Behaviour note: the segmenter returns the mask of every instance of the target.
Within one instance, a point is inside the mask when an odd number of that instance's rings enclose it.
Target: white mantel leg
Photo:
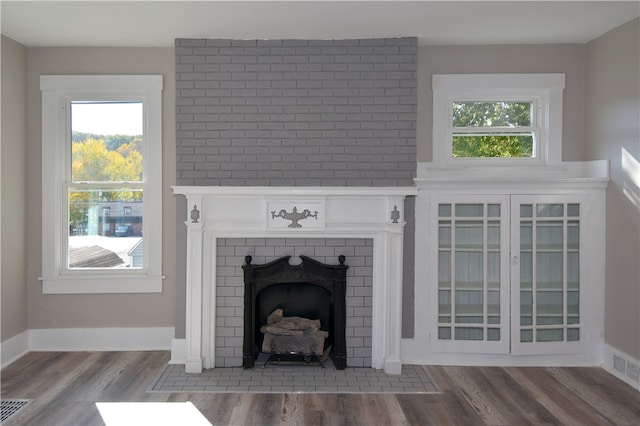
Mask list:
[[[185,373],[201,373],[203,365],[202,360],[202,280],[203,241],[201,214],[201,199],[195,201],[189,196],[188,201],[188,208],[192,217],[186,221],[187,229],[187,254],[186,277],[186,339],[187,349],[185,367]]]
[[[387,337],[386,346],[386,352],[384,362],[384,371],[388,374],[401,374],[401,358],[400,354],[402,315],[403,252],[403,235],[402,228],[398,228],[390,231],[387,235],[387,273],[386,277],[387,285],[387,289],[386,306],[387,310],[386,333]]]

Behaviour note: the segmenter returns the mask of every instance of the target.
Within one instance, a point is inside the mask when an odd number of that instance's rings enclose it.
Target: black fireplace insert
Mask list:
[[[267,318],[275,309],[282,309],[285,315],[320,320],[322,330],[329,332],[324,344],[337,370],[342,370],[347,366],[345,329],[346,325],[346,272],[349,267],[344,264],[345,256],[339,256],[339,265],[325,264],[305,256],[300,256],[301,262],[298,266],[289,264],[291,256],[286,256],[262,265],[251,265],[252,257],[247,255],[243,266],[245,287],[244,300],[243,368],[252,368],[261,350],[264,336],[259,329],[267,323]]]

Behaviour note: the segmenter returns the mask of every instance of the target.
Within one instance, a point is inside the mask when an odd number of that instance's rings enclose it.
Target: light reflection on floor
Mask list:
[[[211,424],[191,402],[97,402],[96,405],[106,426],[129,426],[152,425],[156,426],[167,425],[212,426]]]

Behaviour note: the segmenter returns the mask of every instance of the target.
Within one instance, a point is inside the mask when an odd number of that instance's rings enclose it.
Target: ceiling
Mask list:
[[[213,1],[22,1],[1,1],[1,30],[3,34],[26,46],[173,46],[175,38],[278,39],[334,39],[417,36],[420,45],[485,44],[585,43],[628,21],[640,16],[640,1],[491,1]]]

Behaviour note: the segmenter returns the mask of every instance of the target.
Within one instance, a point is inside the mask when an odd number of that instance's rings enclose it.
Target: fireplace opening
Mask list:
[[[344,264],[345,256],[339,256],[339,265],[328,265],[302,255],[300,265],[291,265],[289,261],[291,257],[286,256],[264,265],[251,265],[252,256],[246,256],[243,267],[245,284],[243,358],[243,368],[252,368],[258,356],[262,351],[265,335],[260,331],[267,323],[267,317],[280,308],[284,317],[297,317],[320,321],[320,330],[326,333],[322,352],[328,353],[335,367],[340,370],[346,368],[346,273],[348,266]],[[299,352],[304,358],[307,349],[302,347]],[[286,350],[288,355],[295,351]]]

